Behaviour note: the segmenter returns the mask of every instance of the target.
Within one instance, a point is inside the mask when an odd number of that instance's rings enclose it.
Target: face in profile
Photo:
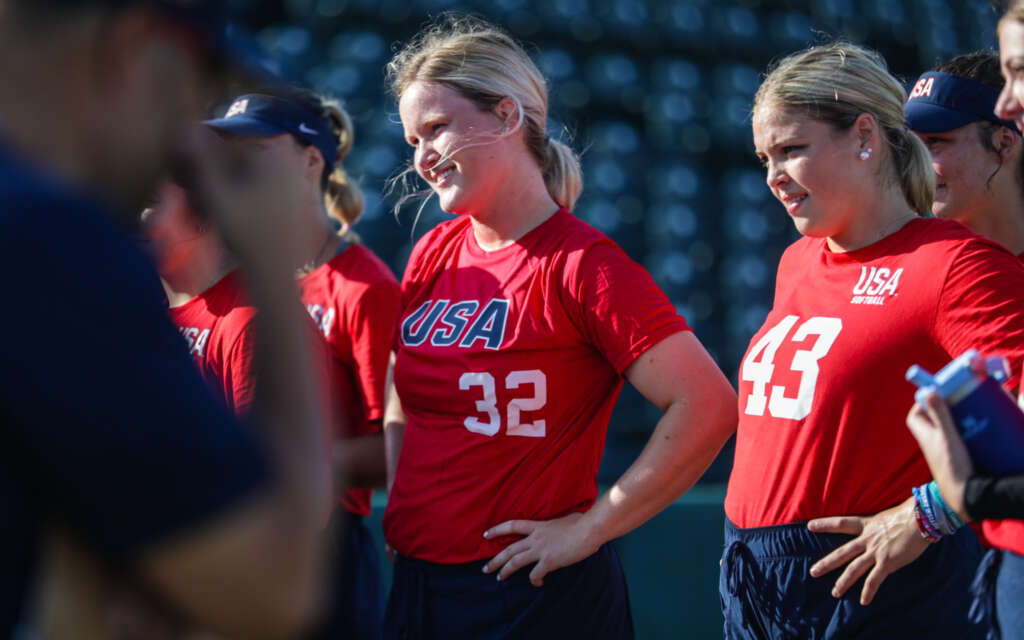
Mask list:
[[[511,159],[516,151],[510,145],[511,136],[505,136],[505,123],[495,112],[483,109],[454,90],[439,84],[416,81],[404,91],[399,101],[399,111],[406,141],[414,148],[413,165],[417,173],[438,196],[441,208],[448,213],[475,214],[483,212],[494,202],[508,178],[512,164]],[[518,151],[526,152],[524,147]]]
[[[140,230],[160,274],[164,275],[180,269],[193,258],[198,242],[206,231],[204,223],[196,216],[189,203],[185,190],[172,182],[166,181],[159,188],[156,200],[141,215]]]
[[[829,124],[786,109],[766,105],[755,112],[753,122],[755,152],[766,169],[766,181],[772,193],[783,205],[801,234],[816,237],[831,237],[839,240],[857,215],[848,205],[857,186],[843,178],[851,175],[851,164],[858,161],[859,145],[852,131],[840,132]]]
[[[981,139],[982,130],[976,121],[953,130],[936,133],[915,132],[928,148],[936,176],[936,187],[933,208],[934,213],[939,217],[955,219],[968,224],[986,205],[986,201],[990,196],[987,184],[989,178],[1000,166],[998,155],[983,146]]]
[[[1008,19],[1001,22],[998,30],[1001,70],[1006,82],[996,106],[996,114],[1002,119],[1014,121],[1017,125],[1019,130],[1024,131],[1024,24],[1016,20]]]

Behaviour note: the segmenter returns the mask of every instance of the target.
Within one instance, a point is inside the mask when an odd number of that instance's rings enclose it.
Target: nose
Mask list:
[[[995,114],[1000,118],[1006,120],[1013,120],[1017,118],[1021,112],[1022,108],[1018,100],[1014,95],[1014,88],[1016,84],[1012,79],[1006,82],[1000,93],[995,108]]]
[[[769,160],[766,166],[766,183],[770,188],[775,189],[788,181],[788,175],[779,164]]]
[[[422,175],[426,175],[430,170],[436,166],[440,158],[440,154],[434,149],[432,144],[427,141],[421,141],[415,152],[415,162],[418,172]]]

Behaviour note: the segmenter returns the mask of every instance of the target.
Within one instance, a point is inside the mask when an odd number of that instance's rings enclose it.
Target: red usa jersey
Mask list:
[[[622,373],[640,354],[667,337],[689,328],[645,270],[628,258],[613,242],[563,209],[511,246],[486,252],[477,245],[468,216],[445,222],[425,236],[412,253],[403,281],[403,309],[396,344],[395,384],[407,419],[397,473],[384,518],[385,538],[401,554],[438,563],[463,563],[495,555],[512,540],[483,540],[484,530],[509,519],[549,519],[589,509],[597,495],[596,479],[609,418],[623,382]]]
[[[177,327],[186,341],[189,351],[208,385],[236,415],[245,415],[251,407],[255,385],[253,363],[253,321],[257,310],[246,301],[238,271],[233,271],[202,293],[184,304],[169,310],[172,321]]]
[[[334,401],[336,415],[347,417],[336,425],[334,437],[339,439],[379,432],[384,409],[384,389],[392,342],[401,304],[401,291],[396,279],[388,267],[367,248],[352,244],[299,281],[301,299],[329,347],[331,356],[331,396]],[[338,499],[350,512],[365,516],[371,513],[371,489],[349,488]]]
[[[909,365],[918,364],[934,372],[968,348],[1006,356],[1018,376],[1024,354],[1024,306],[1019,303],[1024,286],[1024,266],[1002,247],[949,220],[915,219],[899,231],[867,247],[847,253],[829,252],[824,239],[802,238],[787,249],[779,264],[774,306],[745,355],[739,374],[739,420],[735,458],[725,504],[726,515],[740,528],[781,524],[832,515],[873,514],[909,498],[912,487],[930,480],[930,472],[904,420],[913,402],[914,387],[904,377]]]

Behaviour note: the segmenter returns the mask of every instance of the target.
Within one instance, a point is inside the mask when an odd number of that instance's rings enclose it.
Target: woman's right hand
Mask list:
[[[174,176],[189,192],[199,214],[213,219],[228,246],[242,262],[244,267],[283,269],[289,273],[301,262],[298,232],[304,185],[298,180],[290,179],[279,154],[266,154],[257,162],[228,143],[207,127],[201,125],[191,129],[180,141],[180,153],[175,163]]]
[[[913,406],[907,417],[907,426],[918,442],[940,491],[943,499],[949,507],[955,511],[964,522],[970,521],[965,509],[964,498],[966,482],[974,474],[973,464],[961,437],[956,430],[952,417],[944,400],[934,392],[926,396],[924,406],[918,403]]]

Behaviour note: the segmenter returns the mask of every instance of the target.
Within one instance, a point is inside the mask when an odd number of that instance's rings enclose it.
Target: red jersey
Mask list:
[[[384,518],[385,538],[401,554],[439,563],[463,563],[497,555],[511,540],[484,540],[484,530],[509,519],[549,519],[587,510],[598,496],[596,480],[609,418],[623,382],[622,373],[636,358],[663,339],[689,328],[645,270],[626,256],[612,241],[562,209],[510,246],[488,252],[478,246],[468,216],[442,223],[419,242],[411,256],[402,282],[403,308],[397,341],[395,383],[407,420],[397,473]]]
[[[231,272],[205,291],[182,305],[169,309],[171,318],[187,342],[188,348],[208,386],[237,415],[245,415],[251,407],[255,385],[253,362],[254,339],[252,330],[256,309],[249,305],[244,294],[238,270]]]
[[[396,279],[385,263],[363,246],[352,244],[299,281],[301,299],[330,348],[332,362],[331,381],[331,395],[335,402],[336,414],[348,418],[337,422],[334,437],[340,439],[380,432],[384,409],[385,383],[394,333],[401,304],[401,291]],[[337,499],[352,513],[365,516],[371,513],[371,489],[348,488]]]
[[[1018,299],[1024,288],[1024,266],[1002,247],[967,230],[955,221],[916,218],[899,231],[867,247],[845,253],[831,252],[822,238],[802,238],[788,248],[779,264],[774,306],[744,357],[739,376],[739,420],[735,459],[725,503],[726,515],[740,528],[782,524],[824,516],[873,514],[909,498],[912,487],[927,482],[931,476],[918,446],[904,422],[913,401],[914,386],[905,380],[906,368],[916,363],[934,372],[968,348],[1009,358],[1016,386],[1024,354],[1024,308]]]

